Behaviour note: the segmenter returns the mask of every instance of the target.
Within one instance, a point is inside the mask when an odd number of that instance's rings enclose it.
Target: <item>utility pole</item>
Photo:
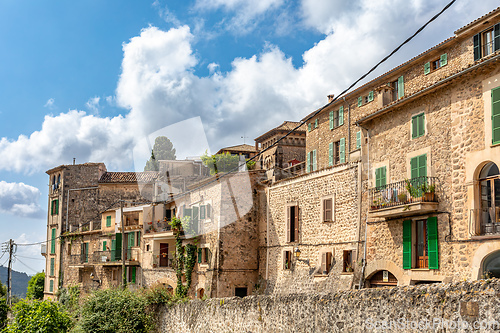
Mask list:
[[[125,266],[126,260],[125,256],[126,254],[126,246],[125,241],[126,241],[124,224],[125,224],[123,213],[123,200],[121,196],[120,205],[121,224],[122,238],[122,286],[124,290],[126,287],[127,282],[126,269],[126,264]]]
[[[7,291],[7,303],[10,308],[11,304],[11,275],[12,259],[14,244],[14,242],[11,238],[9,241],[9,258],[8,269],[7,286],[8,290]]]

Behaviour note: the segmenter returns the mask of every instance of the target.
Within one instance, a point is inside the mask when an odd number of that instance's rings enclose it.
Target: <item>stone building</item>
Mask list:
[[[226,154],[242,156],[246,159],[253,158],[258,153],[258,149],[255,147],[250,145],[244,144],[240,144],[242,145],[238,145],[229,147],[222,148],[216,153],[219,154]]]
[[[278,142],[278,140],[296,128],[300,123],[299,122],[285,121],[280,125],[266,132],[255,139],[255,149],[262,152],[258,160],[260,167],[265,170],[268,178],[274,181],[303,173],[305,169],[305,157],[306,133],[304,125],[291,133],[285,138]],[[271,147],[276,142],[275,146]],[[268,150],[264,150],[270,147]]]

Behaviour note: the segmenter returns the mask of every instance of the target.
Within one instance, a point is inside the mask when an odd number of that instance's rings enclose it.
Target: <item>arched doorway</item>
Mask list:
[[[199,299],[202,299],[204,295],[204,289],[202,288],[198,290],[197,295]]]
[[[488,162],[482,169],[479,175],[480,189],[480,208],[481,230],[483,234],[489,234],[500,233],[500,174],[498,166],[492,162]]]
[[[481,278],[500,278],[500,250],[494,252],[486,257],[483,261]]]
[[[390,272],[386,270],[382,270],[377,272],[371,277],[369,281],[370,285],[370,288],[375,288],[389,286],[397,286],[398,282],[397,278]]]

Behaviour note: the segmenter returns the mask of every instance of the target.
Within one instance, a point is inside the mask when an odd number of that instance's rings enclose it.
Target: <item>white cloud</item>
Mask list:
[[[41,193],[38,188],[22,183],[8,183],[4,181],[0,181],[0,212],[7,213],[18,216],[34,218],[41,217],[42,211],[38,203],[40,198]]]
[[[90,98],[86,103],[86,107],[93,112],[96,113],[99,111],[99,107],[100,97],[96,96],[97,97]]]
[[[41,253],[41,245],[39,244],[29,246],[18,246],[15,255],[13,262],[13,269],[20,272],[24,272],[28,274],[28,275],[32,275],[45,269],[45,260]],[[31,244],[40,242],[46,240],[46,234],[37,234],[33,233],[28,235],[25,233],[23,233],[13,240],[17,244]]]
[[[44,107],[51,109],[54,107],[55,100],[53,99],[55,98],[51,98],[45,103]]]

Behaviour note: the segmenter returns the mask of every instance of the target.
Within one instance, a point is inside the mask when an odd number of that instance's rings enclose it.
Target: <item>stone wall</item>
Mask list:
[[[460,328],[476,327],[485,332],[500,329],[500,322],[495,324],[494,320],[500,321],[500,305],[498,298],[500,291],[500,279],[484,281],[402,287],[343,291],[324,294],[309,294],[278,296],[251,296],[243,298],[210,299],[205,301],[198,300],[161,309],[157,332],[267,332],[369,332],[373,331],[402,332],[432,332],[439,331],[468,332],[473,330]]]

